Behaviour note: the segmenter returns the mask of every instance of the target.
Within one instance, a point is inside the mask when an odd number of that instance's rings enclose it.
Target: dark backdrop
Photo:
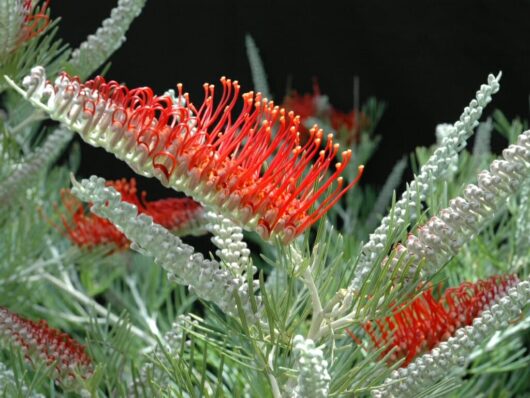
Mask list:
[[[503,72],[500,90],[486,114],[499,107],[510,117],[518,115],[528,117],[530,82],[529,64],[530,58],[530,1],[444,1],[424,0],[390,1],[246,1],[148,0],[144,13],[132,24],[126,44],[112,56],[112,66],[107,76],[134,86],[148,85],[160,93],[181,81],[192,95],[201,95],[203,81],[216,82],[222,74],[240,81],[244,89],[251,90],[252,84],[244,44],[244,33],[251,33],[259,47],[269,78],[269,82],[277,100],[283,97],[288,77],[292,75],[292,86],[302,92],[311,90],[312,77],[317,77],[322,90],[336,107],[349,111],[353,103],[352,85],[354,75],[359,75],[361,83],[361,101],[372,95],[387,102],[388,106],[378,130],[383,137],[380,149],[368,165],[364,180],[381,184],[397,159],[419,144],[426,145],[433,143],[435,124],[442,122],[454,122],[489,73]],[[53,16],[62,16],[61,33],[75,47],[105,19],[116,2],[105,0],[78,1],[68,0],[53,0],[52,5]],[[110,178],[133,175],[127,167],[103,151],[83,146],[82,175],[97,174]],[[144,182],[152,191],[160,184]]]

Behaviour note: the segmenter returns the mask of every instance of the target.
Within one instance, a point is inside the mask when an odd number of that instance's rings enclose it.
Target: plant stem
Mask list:
[[[83,304],[93,307],[96,312],[103,316],[108,318],[112,323],[119,323],[119,317],[112,313],[89,297],[65,283],[59,279],[47,273],[43,273],[42,278],[46,279],[55,286],[66,292]],[[151,345],[156,344],[156,340],[134,325],[130,325],[130,329],[132,333],[146,342]]]
[[[314,281],[311,271],[311,267],[307,267],[303,275],[303,279],[309,291],[313,308],[312,319],[310,329],[308,334],[308,338],[314,341],[315,338],[320,329],[324,316],[323,308],[319,297],[318,290]]]
[[[331,333],[337,329],[346,327],[354,322],[353,312],[343,317],[330,322],[323,326],[321,326],[315,336],[317,340],[323,337],[326,333]]]

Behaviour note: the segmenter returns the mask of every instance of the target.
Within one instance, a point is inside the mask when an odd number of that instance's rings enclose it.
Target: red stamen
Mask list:
[[[122,195],[122,200],[135,205],[140,213],[146,214],[152,217],[154,222],[161,225],[179,235],[201,232],[203,227],[203,208],[196,202],[189,198],[170,198],[153,201],[146,201],[147,192],[142,192],[138,195],[135,178],[128,180],[123,179],[107,183],[112,186]],[[130,243],[123,233],[118,230],[111,222],[92,213],[86,213],[84,205],[68,191],[61,191],[62,204],[66,210],[66,214],[60,214],[62,228],[53,225],[77,246],[91,249],[101,245],[110,244],[118,250],[127,250]]]
[[[391,358],[392,362],[402,358],[406,358],[402,366],[406,366],[419,354],[431,349],[452,335],[456,329],[472,324],[473,320],[482,312],[484,308],[506,292],[507,288],[517,281],[517,275],[496,276],[473,283],[466,282],[455,288],[448,288],[438,301],[432,295],[433,288],[431,287],[415,299],[396,308],[393,312],[392,316],[375,321],[379,335],[375,333],[372,322],[366,322],[363,327],[376,348],[386,347],[382,354],[383,357],[393,348],[397,346],[397,350]]]
[[[184,181],[183,189],[208,205],[225,212],[244,209],[246,222],[254,220],[250,228],[260,224],[264,235],[278,235],[286,242],[302,233],[325,214],[358,180],[343,188],[340,176],[352,157],[347,151],[333,174],[327,175],[340,148],[329,135],[325,147],[321,149],[322,131],[314,128],[302,137],[300,132],[301,120],[291,112],[285,115],[285,111],[257,94],[251,92],[240,95],[240,87],[237,82],[221,77],[222,92],[218,103],[214,101],[215,89],[213,85],[204,84],[204,100],[198,109],[190,102],[187,94],[183,94],[182,85],[177,85],[178,101],[168,96],[156,97],[150,88],[127,89],[113,81],[106,83],[103,78],[98,77],[79,86],[76,92],[87,91],[81,98],[82,108],[88,120],[83,130],[84,135],[96,127],[109,136],[109,143],[119,147],[119,152],[144,164],[144,160],[150,161],[158,176],[169,185],[176,181]],[[243,109],[233,117],[236,102],[243,97]],[[327,198],[323,197],[335,180],[338,186]],[[239,212],[235,211],[234,220],[238,222]],[[103,109],[112,114],[105,118]],[[320,205],[311,210],[320,199]],[[212,193],[205,198],[204,192]],[[113,126],[108,132],[109,123]]]

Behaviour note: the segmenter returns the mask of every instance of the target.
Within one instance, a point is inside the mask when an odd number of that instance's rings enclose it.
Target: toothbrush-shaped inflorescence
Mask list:
[[[71,56],[70,63],[79,75],[87,77],[95,71],[106,62],[109,57],[122,45],[125,40],[125,34],[133,20],[140,14],[147,0],[119,0],[117,5],[111,12],[110,17],[104,20],[101,27],[100,26],[94,34],[88,36],[86,41],[82,43],[78,49],[74,50]]]
[[[144,190],[139,196],[136,187],[136,181],[133,177],[130,181],[125,179],[107,182],[107,185],[114,187],[122,196],[123,201],[134,204],[138,208],[139,212],[151,216],[154,222],[168,229],[173,233],[180,236],[191,234],[202,234],[205,230],[204,208],[190,198],[170,198],[153,201],[147,201],[147,194]],[[127,249],[130,243],[126,236],[109,221],[92,213],[87,213],[82,203],[68,191],[61,192],[63,207],[67,212],[60,215],[62,228],[58,228],[68,238],[79,247],[92,248],[109,243],[119,249]]]
[[[218,248],[216,255],[224,262],[226,267],[235,275],[240,276],[247,272],[250,260],[250,251],[243,239],[243,232],[241,228],[235,224],[229,219],[213,212],[209,212],[205,215],[208,221],[206,228],[213,234],[212,241]],[[250,270],[255,273],[254,267]]]
[[[93,372],[92,363],[83,346],[66,334],[56,329],[49,327],[45,321],[37,322],[25,319],[0,306],[0,337],[13,346],[21,349],[25,359],[36,366],[42,361],[53,368],[52,377],[60,384],[66,386],[72,385],[78,377],[89,378]]]
[[[292,395],[295,398],[323,398],[328,397],[329,389],[330,376],[328,372],[328,364],[321,349],[315,346],[314,342],[310,339],[306,339],[302,336],[296,335],[293,341],[294,346],[293,348],[294,354],[297,359],[298,381]]]
[[[499,90],[500,73],[496,78],[493,74],[488,76],[488,84],[484,85],[477,91],[476,96],[465,109],[459,120],[445,132],[442,141],[426,164],[422,167],[419,174],[407,187],[401,198],[397,201],[393,210],[393,217],[387,215],[382,219],[379,227],[371,234],[368,242],[363,246],[361,255],[354,278],[349,287],[350,292],[358,290],[364,282],[376,259],[383,253],[391,224],[397,231],[407,224],[407,215],[412,219],[417,218],[416,209],[418,204],[424,200],[433,182],[445,175],[449,166],[454,162],[454,155],[464,148],[467,139],[472,133],[477,124],[484,108],[491,100],[491,96]],[[346,297],[353,297],[352,293]]]
[[[370,337],[376,347],[383,350],[381,356],[385,356],[392,350],[389,360],[393,362],[403,358],[406,359],[401,366],[406,366],[418,355],[433,348],[441,342],[452,336],[455,331],[464,326],[470,325],[479,314],[496,300],[505,295],[510,287],[514,286],[519,281],[515,275],[508,276],[496,276],[473,283],[464,283],[457,287],[446,289],[443,295],[438,300],[434,297],[432,287],[411,302],[404,304],[394,310],[392,316],[364,324],[363,328]]]
[[[464,190],[464,195],[451,200],[449,207],[443,209],[423,226],[419,228],[416,234],[410,234],[406,242],[398,244],[395,249],[396,255],[392,256],[391,269],[400,264],[408,264],[410,274],[415,273],[421,261],[425,260],[425,269],[429,275],[437,272],[461,247],[478,233],[486,222],[492,219],[496,212],[505,202],[507,198],[517,192],[521,187],[523,182],[530,175],[530,130],[520,134],[516,143],[503,150],[503,159],[494,160],[491,164],[489,170],[483,170],[478,175],[478,184],[468,184]]]
[[[80,200],[92,203],[91,211],[99,216],[107,219],[120,229],[132,243],[131,247],[145,254],[155,258],[155,262],[168,271],[170,277],[178,283],[187,285],[191,291],[204,300],[211,301],[228,314],[237,317],[239,313],[234,295],[237,291],[241,300],[242,310],[248,322],[255,322],[261,310],[260,296],[256,295],[251,299],[249,285],[246,277],[235,277],[229,270],[222,268],[217,261],[204,259],[202,254],[194,252],[193,247],[183,243],[179,238],[160,225],[153,223],[153,218],[145,214],[139,214],[136,206],[121,200],[121,195],[112,186],[107,186],[104,179],[93,176],[80,182],[75,182],[72,191]],[[255,292],[258,287],[256,280],[252,288]],[[255,300],[256,313],[253,308],[251,300]]]
[[[507,323],[519,315],[521,311],[530,301],[530,283],[527,279],[510,286],[505,295],[495,300],[492,305],[473,320],[472,324],[459,329],[446,341],[441,343],[429,352],[417,358],[406,367],[393,371],[390,377],[386,379],[383,386],[373,392],[373,396],[377,398],[390,397],[388,398],[408,397],[412,396],[449,374],[455,366],[462,366],[473,350],[480,346],[495,331],[506,327]]]
[[[17,90],[25,95],[34,106],[45,111],[53,119],[64,123],[91,145],[103,147],[125,161],[139,174],[157,177],[165,185],[185,193],[212,210],[224,215],[245,228],[257,231],[264,239],[277,237],[285,243],[290,242],[324,215],[361,176],[362,166],[357,179],[345,187],[341,175],[351,158],[351,150],[342,153],[342,161],[335,163],[335,170],[329,175],[339,151],[339,145],[334,143],[331,134],[324,138],[323,131],[316,126],[303,136],[299,131],[300,119],[291,112],[287,112],[261,96],[250,92],[242,95],[243,107],[239,114],[232,115],[240,94],[240,87],[237,82],[222,78],[222,94],[218,104],[214,103],[214,85],[204,84],[205,97],[201,106],[195,107],[179,85],[176,101],[169,94],[157,98],[149,88],[129,89],[113,81],[106,82],[101,76],[84,84],[64,73],[52,84],[46,81],[43,67],[35,67],[23,82],[27,93],[6,78]],[[335,181],[337,186],[327,195]]]
[[[59,155],[66,145],[72,139],[72,134],[68,129],[58,128],[51,133],[46,139],[43,144],[32,153],[26,155],[24,159],[14,167],[9,176],[0,183],[0,205],[5,206],[9,204],[12,200],[16,198],[18,193],[30,187],[36,176],[39,172],[47,168]]]

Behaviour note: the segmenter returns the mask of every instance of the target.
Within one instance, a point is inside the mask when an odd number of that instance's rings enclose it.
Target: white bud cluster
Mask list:
[[[472,325],[460,328],[446,341],[441,343],[428,353],[417,358],[406,367],[393,371],[390,377],[385,380],[384,387],[373,391],[372,395],[376,398],[392,398],[412,396],[423,389],[441,379],[446,375],[456,366],[463,366],[473,350],[482,344],[494,331],[506,328],[509,321],[518,316],[525,305],[530,302],[530,283],[527,279],[509,288],[506,294],[497,299],[489,308],[485,310],[473,321]]]
[[[383,253],[391,223],[397,229],[402,228],[407,222],[407,215],[413,219],[416,215],[417,204],[424,200],[433,182],[443,176],[453,161],[454,154],[463,149],[466,141],[476,126],[484,108],[491,100],[491,95],[499,90],[500,73],[497,77],[490,74],[488,78],[488,84],[483,84],[477,92],[476,96],[464,110],[458,121],[450,128],[446,129],[441,143],[421,169],[420,173],[407,187],[400,200],[396,202],[393,212],[393,219],[388,215],[383,218],[379,227],[370,235],[370,239],[363,247],[361,257],[353,280],[349,287],[350,291],[358,290],[364,281],[376,259]]]
[[[297,358],[298,382],[292,394],[292,398],[324,398],[328,396],[329,390],[330,376],[328,372],[328,363],[324,358],[322,350],[316,347],[314,343],[311,339],[306,339],[300,335],[296,335],[293,341],[294,345],[294,354]]]
[[[25,189],[29,188],[35,176],[42,170],[48,167],[60,153],[65,146],[71,139],[73,135],[70,131],[64,128],[58,128],[49,135],[41,146],[32,153],[25,156],[25,158],[13,168],[8,176],[0,184],[0,204],[7,205],[12,199],[16,197],[17,193]]]
[[[418,229],[416,235],[409,235],[408,240],[396,248],[396,255],[392,259],[392,269],[397,266],[400,259],[405,264],[411,264],[409,272],[414,274],[421,260],[425,259],[427,272],[431,274],[435,272],[456,253],[463,245],[474,237],[481,229],[484,224],[492,218],[501,205],[505,203],[506,199],[518,191],[530,174],[530,130],[521,134],[516,143],[503,150],[503,159],[493,160],[488,171],[483,169],[478,175],[478,185],[470,184],[465,187],[463,196],[452,199],[449,207],[442,209],[437,216],[432,217],[425,225]]]
[[[6,367],[4,363],[0,362],[0,383],[1,391],[5,394],[8,392],[14,392],[18,390],[23,393],[23,396],[34,398],[44,398],[44,395],[32,392],[30,394],[28,387],[20,380],[16,380],[13,370]]]
[[[444,163],[446,166],[445,171],[443,168],[438,175],[438,179],[447,181],[451,179],[458,170],[458,155],[457,148],[452,147],[448,147],[447,158]],[[438,124],[435,129],[435,134],[437,139],[437,143],[438,147],[449,137],[450,137],[453,131],[453,126],[450,124],[445,123],[441,124]]]
[[[106,186],[104,179],[93,176],[89,179],[84,179],[80,183],[75,182],[71,192],[81,200],[93,203],[91,208],[92,212],[111,221],[132,243],[131,248],[154,258],[155,262],[167,270],[171,279],[180,284],[188,285],[191,291],[204,300],[213,302],[226,313],[233,316],[238,316],[238,311],[233,292],[238,292],[247,321],[252,322],[256,321],[256,315],[252,308],[248,284],[246,278],[233,276],[228,270],[222,268],[217,261],[205,259],[201,253],[195,253],[193,247],[182,242],[179,238],[163,227],[153,222],[152,218],[144,214],[139,215],[136,206],[126,202],[121,201],[121,195],[112,187]],[[260,298],[257,294],[254,298],[258,306],[258,313],[261,307]],[[254,281],[254,289],[258,288],[258,282]]]
[[[233,275],[240,276],[244,274],[248,269],[250,261],[250,251],[243,239],[243,232],[241,228],[235,224],[229,219],[213,212],[207,212],[206,216],[208,224],[205,227],[213,234],[212,241],[219,249],[216,254]],[[255,267],[251,267],[252,275],[256,271]]]
[[[125,40],[125,34],[133,20],[139,15],[147,0],[119,0],[117,5],[111,12],[110,17],[104,20],[101,27],[100,26],[94,34],[88,36],[86,41],[81,44],[79,48],[73,51],[70,61],[70,64],[75,67],[76,73],[85,77],[90,75],[98,68],[122,45]]]
[[[526,262],[526,254],[530,247],[530,179],[526,179],[522,185],[520,197],[520,202],[518,208],[517,221],[515,235],[515,247],[516,261]]]
[[[14,50],[20,38],[25,16],[23,5],[23,0],[2,0],[0,3],[0,65],[1,65],[9,53]]]

